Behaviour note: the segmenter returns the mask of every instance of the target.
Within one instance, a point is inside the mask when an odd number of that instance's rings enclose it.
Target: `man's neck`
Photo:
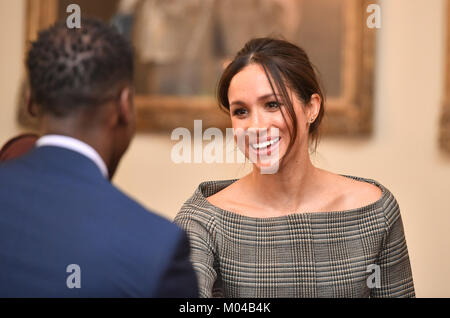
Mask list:
[[[106,165],[109,177],[112,178],[115,170],[114,164],[112,158],[111,148],[107,143],[107,141],[111,140],[105,130],[100,128],[83,127],[75,121],[69,119],[66,121],[58,121],[54,120],[50,121],[43,121],[40,131],[40,135],[43,136],[49,135],[66,136],[78,140],[92,147]]]
[[[64,148],[78,153],[86,157],[95,163],[100,170],[103,176],[108,179],[109,175],[108,169],[103,159],[95,149],[87,143],[75,138],[58,134],[46,134],[37,140],[36,147],[50,146]]]

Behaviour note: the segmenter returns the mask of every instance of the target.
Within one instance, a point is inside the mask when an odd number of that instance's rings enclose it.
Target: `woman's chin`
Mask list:
[[[254,164],[254,167],[258,170],[260,174],[275,174],[278,172],[279,168],[279,164],[277,161],[276,163],[264,164]]]
[[[262,150],[252,148],[251,146],[246,149],[246,157],[261,174],[274,174],[278,172],[282,157],[285,153],[285,146],[286,145],[282,144],[270,149],[260,149]]]
[[[274,174],[278,172],[280,167],[281,159],[279,156],[267,156],[269,157],[261,158],[259,159],[254,162],[253,161],[254,168],[255,168],[262,174]]]

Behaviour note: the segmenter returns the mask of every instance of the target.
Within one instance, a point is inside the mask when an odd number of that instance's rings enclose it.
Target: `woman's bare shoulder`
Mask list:
[[[206,198],[207,201],[213,205],[220,207],[222,207],[226,206],[235,201],[237,194],[243,191],[238,190],[241,189],[241,180],[239,179],[223,189],[210,196]]]
[[[379,200],[382,196],[382,190],[377,186],[371,183],[363,181],[352,179],[348,177],[342,176],[338,176],[339,180],[337,184],[342,190],[340,198],[341,198],[341,204],[345,206],[347,210],[355,209],[369,205]]]

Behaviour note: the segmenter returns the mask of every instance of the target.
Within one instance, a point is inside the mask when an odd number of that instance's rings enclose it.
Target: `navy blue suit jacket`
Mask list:
[[[33,150],[27,155],[0,165],[0,297],[197,297],[197,282],[189,257],[189,243],[185,232],[169,221],[150,212],[122,193],[103,177],[98,167],[88,158],[76,152],[58,147],[44,146]]]

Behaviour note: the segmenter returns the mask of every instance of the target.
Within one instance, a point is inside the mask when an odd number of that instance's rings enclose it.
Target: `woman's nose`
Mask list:
[[[262,117],[261,112],[257,111],[259,110],[255,110],[252,112],[251,113],[249,126],[248,128],[254,129],[258,129],[262,128],[261,124],[265,121],[264,120]]]
[[[249,125],[247,128],[247,133],[248,133],[250,137],[257,138],[262,138],[267,135],[268,123],[264,113],[260,111],[255,111],[251,113]]]

